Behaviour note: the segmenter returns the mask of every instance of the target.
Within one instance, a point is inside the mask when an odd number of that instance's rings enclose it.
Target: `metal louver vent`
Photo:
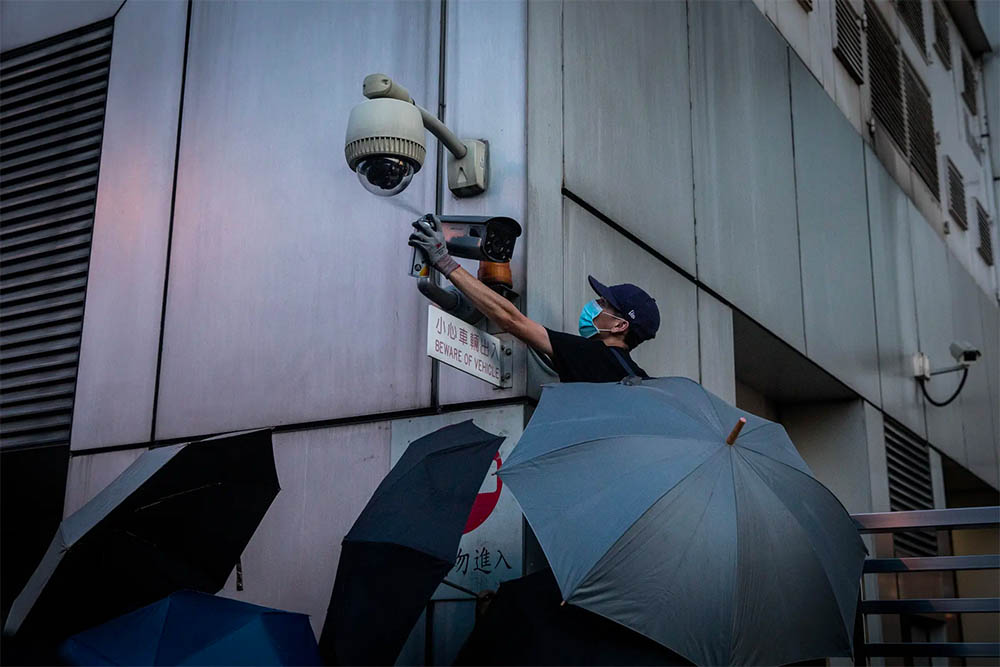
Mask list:
[[[899,15],[903,24],[906,25],[920,49],[921,53],[926,54],[926,41],[922,5],[921,0],[896,0],[895,4]]]
[[[903,102],[902,97],[899,47],[889,28],[873,3],[868,0],[865,6],[867,21],[867,36],[872,113],[897,145],[905,153],[906,147]]]
[[[934,24],[934,31],[935,39],[934,46],[941,59],[942,65],[949,71],[952,66],[950,34],[948,20],[946,12],[940,1],[932,1]]]
[[[920,80],[913,67],[907,62],[905,68],[906,117],[908,124],[908,143],[910,161],[912,166],[936,198],[940,200],[940,191],[937,164],[936,144],[931,100],[929,91]]]
[[[884,429],[888,474],[890,505],[891,511],[903,511],[933,509],[934,504],[928,448],[926,444],[900,424],[886,418]],[[935,533],[928,531],[914,531],[903,533],[894,533],[893,538],[897,556],[931,556],[937,554],[937,542]]]
[[[813,11],[813,0],[798,0],[799,5],[803,8],[804,11],[809,12]]]
[[[963,88],[962,97],[968,109],[973,115],[977,115],[976,92],[976,77],[972,62],[964,52],[962,54]]]
[[[109,20],[0,54],[0,259],[0,447],[68,444],[69,439],[93,221],[111,48],[112,24]]]
[[[968,229],[967,212],[965,198],[964,182],[961,174],[949,158],[948,163],[949,211],[959,226],[963,229]]]
[[[845,67],[852,78],[859,84],[863,82],[862,31],[862,22],[848,0],[836,0],[836,28],[834,52]]]
[[[988,266],[993,266],[994,262],[993,246],[991,235],[991,224],[986,212],[981,203],[976,199],[976,204],[980,241],[978,249],[980,255]]]

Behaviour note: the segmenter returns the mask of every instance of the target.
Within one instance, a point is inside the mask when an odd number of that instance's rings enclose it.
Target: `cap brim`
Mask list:
[[[592,275],[588,275],[588,281],[593,290],[601,297],[605,299],[611,306],[620,312],[622,310],[617,300],[613,297],[610,289],[595,279]]]

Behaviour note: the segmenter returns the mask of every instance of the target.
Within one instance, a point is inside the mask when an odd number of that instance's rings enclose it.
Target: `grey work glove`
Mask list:
[[[440,221],[433,214],[428,214],[411,223],[416,231],[410,235],[408,244],[420,250],[431,264],[447,278],[459,265],[448,253],[446,242],[441,228]]]

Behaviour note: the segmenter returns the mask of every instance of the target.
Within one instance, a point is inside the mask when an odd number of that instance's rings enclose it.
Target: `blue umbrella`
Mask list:
[[[307,615],[274,609],[192,591],[180,591],[147,606],[70,637],[60,646],[60,656],[70,664],[81,665],[321,665],[315,639]]]
[[[601,614],[651,638],[698,664],[780,664],[828,656],[851,655],[854,620],[865,548],[845,508],[824,486],[817,482],[780,425],[738,409],[686,378],[661,378],[621,384],[574,383],[547,386],[527,430],[498,474],[514,493],[552,566],[564,601]],[[731,445],[726,442],[737,424],[746,427]]]

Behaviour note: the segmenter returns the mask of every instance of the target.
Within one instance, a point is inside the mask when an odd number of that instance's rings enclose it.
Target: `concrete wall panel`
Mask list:
[[[73,450],[148,441],[151,432],[164,277],[168,240],[187,7],[184,2],[132,2],[116,16],[95,217],[71,439]]]
[[[994,450],[1000,465],[1000,309],[997,305],[997,301],[983,293],[979,291],[978,296],[980,307],[984,338],[983,359],[979,362],[985,366],[990,394],[990,402],[993,412],[993,424],[994,428],[993,441]]]
[[[703,290],[699,289],[697,294],[700,368],[700,381],[704,387],[718,396],[734,404],[736,400],[733,322],[732,309]]]
[[[656,300],[661,316],[661,325],[655,339],[642,343],[632,355],[633,359],[652,376],[683,376],[699,380],[698,335],[698,309],[695,285],[574,203],[566,199],[564,203],[565,221],[564,277],[565,303],[564,320],[570,333],[577,333],[575,324],[584,303],[596,297],[586,280],[589,273],[606,285],[632,282],[643,288]]]
[[[714,1],[690,3],[691,70],[698,274],[704,282],[801,352],[805,347],[796,217],[787,46],[766,18],[749,2]]]
[[[564,6],[564,41],[565,186],[689,272],[695,273],[694,214],[693,200],[686,2],[639,1],[566,2]]]
[[[868,428],[863,400],[782,406],[781,420],[798,451],[815,475],[844,505],[849,513],[872,512],[871,481],[868,454]]]
[[[960,263],[951,260],[949,265],[954,335],[956,339],[969,342],[985,353],[989,363],[977,363],[970,367],[966,381],[957,401],[960,406],[968,468],[979,477],[996,488],[1000,488],[997,458],[997,443],[993,437],[995,431],[993,421],[1000,417],[1000,411],[992,400],[988,376],[991,363],[996,364],[996,353],[990,354],[986,345],[980,306],[977,295],[980,291],[974,280]],[[949,359],[949,365],[955,362]]]
[[[501,215],[513,217],[525,226],[526,198],[526,75],[527,5],[522,1],[497,3],[483,2],[448,3],[448,47],[446,81],[446,124],[461,137],[487,139],[490,152],[490,180],[487,192],[474,198],[458,199],[444,186],[442,211],[446,214]],[[440,364],[440,404],[457,403],[524,395],[526,351],[522,344],[514,342],[512,388],[501,390],[453,368]],[[525,283],[525,238],[522,234],[511,262],[515,290],[523,294]],[[475,276],[479,263],[467,262],[466,266]],[[548,220],[538,224],[558,224],[558,220]]]
[[[433,140],[423,167],[404,194],[389,199],[366,194],[342,158],[349,109],[362,101],[361,82],[369,72],[388,72],[428,108],[436,108],[438,4],[430,2],[403,2],[197,3],[193,10],[156,434],[160,438],[419,407],[430,404],[430,366],[422,343],[427,303],[404,272],[409,262],[408,225],[418,214],[432,210],[435,166]]]
[[[880,404],[874,301],[866,200],[858,195],[865,191],[863,144],[856,132],[824,90],[794,54],[791,58],[791,89],[795,152],[795,165],[806,346],[808,356],[871,402]]]
[[[940,368],[954,363],[948,348],[954,337],[951,302],[952,294],[948,265],[952,260],[943,242],[910,202],[909,213],[916,299],[919,349],[930,357],[932,368]],[[937,407],[925,402],[925,414],[928,442],[964,467],[968,467],[962,429],[960,405],[957,401],[945,407]],[[948,374],[936,378],[927,384],[927,391],[939,401],[952,394],[960,379],[959,374]]]
[[[922,437],[926,437],[922,397],[919,386],[913,379],[912,355],[920,348],[918,342],[912,258],[910,248],[909,202],[906,196],[882,165],[870,148],[865,146],[865,155],[871,248],[874,272],[874,285],[882,402],[883,410]]]

